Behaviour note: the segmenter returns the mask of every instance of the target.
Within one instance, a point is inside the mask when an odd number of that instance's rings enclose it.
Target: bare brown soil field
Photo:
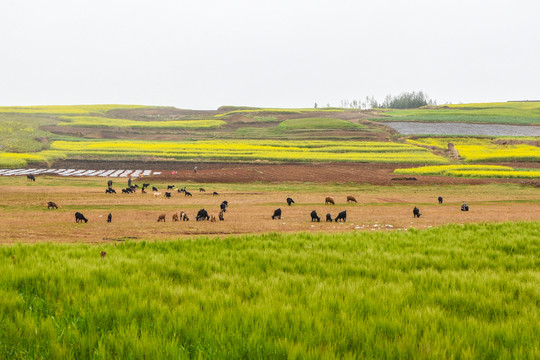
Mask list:
[[[175,192],[172,198],[154,197],[152,193],[120,194],[120,183],[114,184],[119,194],[109,195],[104,193],[106,179],[70,178],[39,178],[36,183],[30,183],[21,177],[0,179],[0,243],[54,242],[85,243],[118,242],[125,240],[167,240],[200,236],[222,236],[234,234],[285,232],[405,231],[410,228],[425,228],[451,223],[465,223],[515,221],[540,221],[540,188],[515,184],[482,184],[467,186],[450,184],[423,186],[376,186],[357,184],[262,183],[242,184],[210,183],[198,182],[176,183],[177,178],[149,179],[164,193],[167,184],[184,185],[194,194],[191,198]],[[194,217],[201,207],[218,216],[220,202],[226,199],[230,205],[223,222],[197,222]],[[347,210],[347,223],[325,222],[326,212],[334,217],[342,210]],[[172,222],[172,213],[185,211],[190,218],[190,222]],[[89,219],[88,223],[75,223],[74,214],[78,210]],[[281,220],[272,220],[271,216],[276,208],[281,208],[283,213]],[[311,222],[310,214],[315,209],[321,218],[321,222]],[[469,212],[460,212],[460,206],[464,200],[472,207]],[[324,205],[325,196],[333,196],[337,205]],[[61,207],[56,210],[45,207],[47,201],[54,201]],[[413,219],[412,208],[417,205],[423,215]],[[346,195],[354,195],[359,203],[346,203]],[[297,202],[289,207],[285,200],[289,195]],[[158,215],[166,214],[166,223],[157,223]],[[108,224],[105,219],[110,211],[113,217],[112,223]],[[437,196],[445,197],[442,206],[437,203]],[[198,192],[199,186],[204,186],[207,192]],[[148,179],[137,179],[137,183],[145,183]],[[216,191],[220,194],[214,197],[211,191]]]
[[[540,180],[520,179],[474,179],[431,176],[416,176],[417,181],[403,180],[391,180],[405,177],[392,173],[397,168],[416,167],[420,165],[392,164],[354,163],[285,163],[277,164],[264,162],[256,163],[232,163],[160,161],[117,161],[65,160],[55,162],[54,167],[92,170],[111,169],[143,169],[163,171],[162,175],[156,179],[160,181],[185,182],[216,183],[285,182],[342,183],[353,183],[379,185],[395,185],[399,184],[416,185],[439,184],[467,184],[512,183],[526,184],[540,186]],[[540,164],[535,163],[527,164],[523,163],[517,164],[511,163],[506,166],[529,168],[537,168]],[[197,174],[192,170],[197,166]]]

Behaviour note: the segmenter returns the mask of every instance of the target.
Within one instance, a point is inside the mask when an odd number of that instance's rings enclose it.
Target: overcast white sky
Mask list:
[[[373,95],[380,101],[388,94],[396,95],[404,91],[423,91],[440,103],[499,101],[540,98],[540,0],[439,1],[435,0],[374,0],[369,2],[348,0],[274,0],[270,1],[168,0],[0,0],[0,105],[85,104],[110,103],[125,104],[166,105],[196,109],[214,109],[221,105],[238,105],[288,107],[312,107],[314,103],[337,106],[342,99],[354,100]]]

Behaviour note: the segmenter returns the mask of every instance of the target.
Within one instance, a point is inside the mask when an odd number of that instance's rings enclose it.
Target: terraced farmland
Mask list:
[[[51,148],[64,153],[68,156],[115,157],[157,157],[177,159],[240,161],[288,161],[315,162],[334,161],[341,162],[426,163],[439,164],[448,162],[445,158],[433,154],[425,149],[406,144],[377,142],[302,141],[281,141],[277,140],[257,141],[230,141],[157,142],[100,140],[102,141],[56,141],[51,144]]]

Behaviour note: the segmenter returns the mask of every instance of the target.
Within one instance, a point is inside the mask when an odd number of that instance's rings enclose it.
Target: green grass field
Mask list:
[[[536,222],[445,226],[424,231],[328,234],[272,234],[159,242],[124,243],[107,245],[59,245],[47,244],[4,246],[0,248],[2,280],[0,284],[0,359],[26,359],[197,358],[219,359],[242,358],[406,358],[410,359],[473,358],[493,359],[504,358],[537,359],[540,355],[540,237],[540,224]],[[102,249],[108,253],[103,260],[99,254]]]
[[[315,129],[319,130],[336,129],[352,129],[365,128],[365,126],[355,124],[345,120],[330,118],[302,118],[298,119],[289,119],[282,122],[278,125],[278,128],[284,130],[302,130]]]
[[[236,109],[233,107],[222,107],[219,109],[225,109],[230,111],[216,115],[217,118],[228,117],[232,115],[258,115],[262,116],[277,115],[296,115],[300,114],[321,113],[339,113],[344,111],[343,109],[333,108],[313,109],[315,108],[293,108],[289,109],[273,108],[240,108]]]
[[[413,121],[436,122],[453,122],[476,123],[512,124],[523,125],[540,125],[540,102],[507,102],[505,103],[487,103],[448,105],[439,106],[434,108],[430,107],[417,109],[397,110],[392,110],[384,111],[384,114],[391,116],[372,120],[379,121]]]
[[[52,106],[0,106],[0,113],[25,114],[34,114],[57,115],[79,115],[100,114],[104,114],[110,110],[127,109],[136,109],[147,108],[147,106],[139,105],[54,105]]]
[[[4,114],[0,113],[0,151],[5,152],[35,152],[46,148],[45,144],[36,139],[44,139],[49,138],[51,134],[39,129],[39,126],[56,124],[57,120],[40,116],[30,116],[23,114]]]
[[[220,127],[226,123],[221,120],[217,120],[213,119],[209,120],[188,120],[166,121],[138,121],[126,119],[122,119],[88,116],[64,116],[60,117],[62,122],[58,125],[65,126],[94,127],[115,127],[122,128],[145,129],[208,129]]]

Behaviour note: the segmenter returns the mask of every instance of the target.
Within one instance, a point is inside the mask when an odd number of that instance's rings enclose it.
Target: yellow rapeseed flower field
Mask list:
[[[350,162],[381,162],[439,164],[448,163],[447,159],[433,154],[427,150],[411,145],[379,142],[305,141],[254,140],[200,141],[171,142],[167,141],[159,142],[116,140],[97,140],[95,141],[56,141],[51,144],[51,148],[65,153],[71,156],[84,155],[107,157],[152,157],[176,159],[223,160],[248,161],[262,160],[275,161],[316,161],[327,162],[331,161]]]
[[[414,140],[407,140],[410,144],[430,146],[442,149],[448,149],[448,143],[453,143],[460,156],[467,162],[498,161],[540,161],[540,148],[536,146],[524,144],[511,144],[505,145],[496,143],[491,139],[465,138],[422,138]]]
[[[47,163],[56,159],[65,158],[65,153],[59,151],[49,150],[39,152],[33,153],[12,153],[0,152],[0,167],[7,168],[11,168],[24,167],[28,165],[28,163],[33,163],[40,162]]]
[[[393,173],[404,175],[434,175],[460,177],[489,178],[525,178],[536,179],[540,178],[540,171],[534,170],[515,170],[511,167],[506,166],[488,165],[447,165],[443,166],[428,166],[417,168],[396,169]]]

